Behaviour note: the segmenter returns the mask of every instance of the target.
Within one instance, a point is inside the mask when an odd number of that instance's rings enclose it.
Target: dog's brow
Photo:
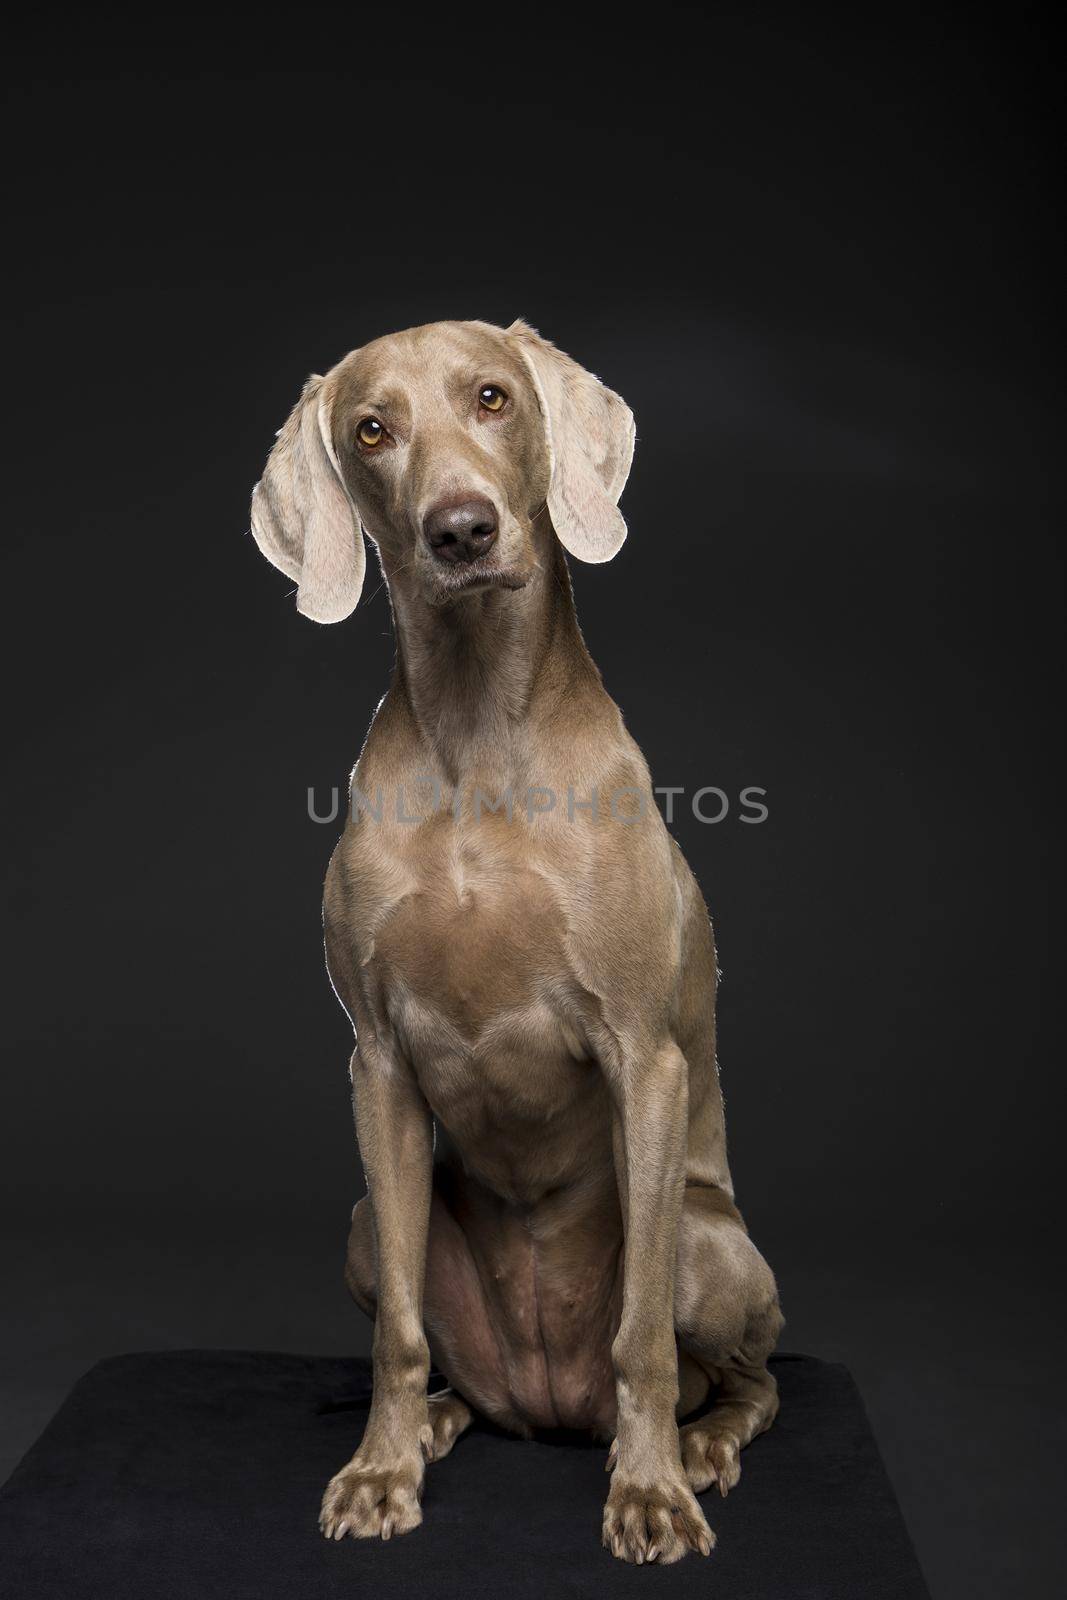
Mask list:
[[[355,407],[361,414],[370,413],[383,416],[400,412],[406,414],[409,404],[405,395],[399,391],[389,393],[379,391],[365,396],[356,396]]]
[[[483,385],[490,381],[503,380],[502,375],[504,365],[495,353],[487,355],[483,361],[467,361],[453,370],[447,379],[449,385],[460,390],[472,389],[479,385]]]

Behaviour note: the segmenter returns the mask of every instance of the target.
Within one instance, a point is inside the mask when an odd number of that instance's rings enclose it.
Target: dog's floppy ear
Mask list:
[[[581,560],[597,564],[612,559],[626,538],[626,524],[617,505],[629,474],[635,442],[635,421],[623,399],[521,320],[506,330],[530,371],[543,415],[548,445],[550,476],[547,504],[557,536],[568,551]]]
[[[269,561],[298,582],[297,609],[312,620],[327,624],[345,619],[356,606],[362,589],[366,563],[362,524],[341,477],[331,437],[328,380],[312,375],[281,431],[252,497],[251,526],[256,542]]]

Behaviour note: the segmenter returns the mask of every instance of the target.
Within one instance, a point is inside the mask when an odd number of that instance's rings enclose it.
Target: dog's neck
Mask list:
[[[397,637],[397,663],[392,694],[401,699],[427,748],[428,765],[451,785],[537,783],[540,775],[530,770],[531,728],[564,702],[589,693],[603,694],[599,674],[586,649],[577,623],[569,572],[561,549],[552,535],[542,560],[523,589],[485,588],[442,607],[430,604],[406,573],[387,574]]]

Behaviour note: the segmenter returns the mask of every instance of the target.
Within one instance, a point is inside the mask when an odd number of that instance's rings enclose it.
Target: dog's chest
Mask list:
[[[465,1165],[495,1192],[518,1203],[534,1203],[546,1190],[568,1184],[588,1161],[590,1148],[610,1122],[603,1104],[603,1083],[591,1047],[594,1016],[574,967],[568,918],[568,884],[540,862],[526,829],[483,820],[479,827],[454,827],[444,822],[425,831],[378,882],[395,881],[401,891],[375,926],[372,986],[432,1111],[461,1153]]]
[[[387,1003],[395,1021],[411,1023],[416,1013],[428,1022],[437,1017],[447,1031],[473,1048],[517,1013],[534,1013],[566,976],[565,921],[556,892],[544,875],[510,849],[462,835],[445,835],[437,849],[423,851],[415,868],[413,885],[388,915],[376,938],[376,953],[385,984]]]

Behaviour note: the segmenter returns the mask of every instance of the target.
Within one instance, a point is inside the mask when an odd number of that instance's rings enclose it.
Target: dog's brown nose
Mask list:
[[[436,556],[453,563],[469,563],[486,554],[496,541],[498,530],[497,514],[491,503],[485,497],[476,497],[460,502],[442,504],[433,508],[424,519],[423,528],[425,539]]]

